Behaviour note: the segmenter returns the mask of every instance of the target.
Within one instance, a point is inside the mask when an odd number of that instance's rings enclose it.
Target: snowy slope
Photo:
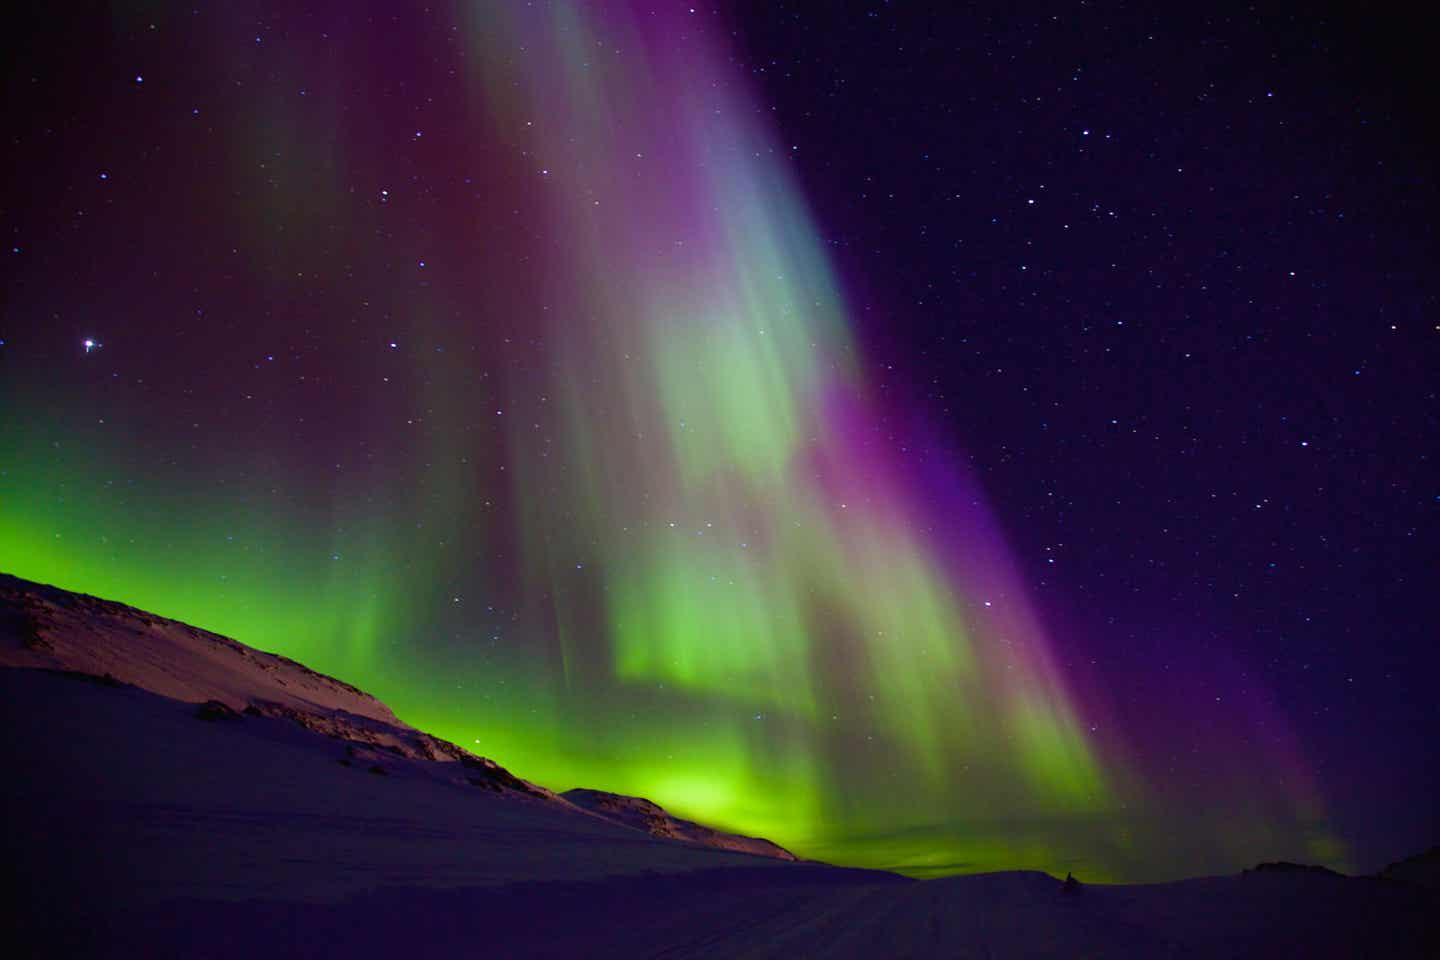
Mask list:
[[[680,840],[708,846],[789,860],[798,860],[791,852],[766,839],[721,832],[691,821],[675,817],[658,805],[646,799],[582,788],[565,791],[561,796],[571,803],[656,837]]]
[[[382,702],[352,686],[321,674],[287,658],[254,650],[234,640],[116,603],[0,574],[0,666],[59,669],[104,676],[174,699],[190,702],[221,701],[238,711],[256,700],[309,712],[343,713],[400,727],[404,726]]]
[[[918,882],[886,873],[803,863],[651,836],[655,824],[683,835],[689,827],[645,800],[588,793],[576,798],[630,825],[595,815],[469,755],[428,760],[409,729],[362,692],[283,660],[127,608],[6,579],[0,586],[0,664],[0,708],[0,865],[9,895],[0,899],[0,956],[153,958],[456,957],[882,958],[887,957],[1440,957],[1435,891],[1407,875],[1429,876],[1432,857],[1396,867],[1393,879],[1353,878],[1318,871],[1279,869],[1151,886],[1086,886],[1072,894],[1044,873],[1005,873]],[[166,695],[103,677],[107,673],[170,690]],[[352,736],[357,731],[393,738],[378,745]]]
[[[413,761],[410,771],[449,782],[479,786],[500,794],[519,794],[568,808],[570,804],[549,790],[518,778],[493,761],[402,723],[383,702],[349,684],[317,672],[283,656],[258,651],[229,638],[117,603],[0,574],[0,666],[61,671],[104,678],[187,703],[210,704],[204,711],[213,718],[248,716],[277,717],[346,744],[345,763],[388,771],[403,761]],[[606,804],[576,804],[582,810],[655,837],[789,860],[797,858],[771,842],[725,833],[673,817],[650,802],[589,791],[577,794],[608,797]],[[649,822],[628,815],[632,801],[652,809]]]

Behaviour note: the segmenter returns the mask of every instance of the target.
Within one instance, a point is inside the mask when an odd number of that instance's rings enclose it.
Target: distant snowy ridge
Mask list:
[[[132,686],[175,700],[200,704],[199,716],[212,720],[241,719],[247,714],[283,719],[347,745],[339,762],[381,774],[408,773],[482,788],[490,792],[561,806],[581,816],[596,817],[664,839],[792,861],[799,858],[768,840],[727,833],[674,817],[650,801],[590,790],[573,790],[563,796],[518,777],[497,763],[404,723],[380,700],[358,688],[282,656],[256,650],[233,639],[115,602],[32,582],[0,572],[0,668],[40,669],[85,675]]]
[[[1388,865],[1377,875],[1383,879],[1425,888],[1436,893],[1440,893],[1440,846],[1436,846],[1427,851]]]
[[[283,656],[258,651],[229,638],[121,604],[0,574],[0,666],[56,669],[105,676],[174,699],[191,702],[218,700],[238,711],[255,702],[263,701],[307,712],[339,712],[409,730],[384,703],[353,686],[317,672]]]
[[[792,861],[799,859],[793,853],[766,839],[722,832],[691,821],[675,817],[660,806],[646,799],[578,787],[560,794],[564,799],[577,806],[604,816],[608,819],[643,831],[651,836],[672,839]]]

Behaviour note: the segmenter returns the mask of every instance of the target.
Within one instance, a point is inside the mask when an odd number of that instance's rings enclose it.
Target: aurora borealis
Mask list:
[[[745,66],[742,14],[673,3],[484,0],[414,12],[342,4],[209,10],[113,7],[95,34],[65,34],[91,64],[20,142],[38,188],[16,209],[0,354],[0,570],[147,608],[300,660],[377,694],[406,719],[555,789],[583,786],[645,796],[684,816],[773,839],[804,855],[919,874],[1024,867],[1118,879],[1173,877],[1282,857],[1347,865],[1354,856],[1330,809],[1317,755],[1289,715],[1299,701],[1262,675],[1275,650],[1212,642],[1233,620],[1180,629],[1195,604],[1146,600],[1163,664],[1120,635],[1095,641],[1094,622],[1132,608],[1133,590],[1103,591],[1073,623],[1037,595],[1053,573],[1010,542],[1020,517],[943,405],[893,387],[888,344],[926,337],[920,321],[867,319],[873,281],[848,275],[858,261],[882,272],[894,252],[838,254],[761,76]],[[945,387],[975,420],[1011,416],[962,369]],[[1076,567],[1099,565],[1104,517],[1080,523],[1067,555]],[[978,320],[982,328],[1033,323],[1017,314]],[[14,68],[53,77],[45,57]]]

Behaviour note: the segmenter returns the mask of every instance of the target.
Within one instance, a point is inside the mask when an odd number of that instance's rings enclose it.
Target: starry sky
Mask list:
[[[1434,79],[1412,25],[1283,6],[1211,5],[1178,13],[1122,4],[750,3],[475,0],[417,8],[361,3],[119,4],[33,13],[9,39],[3,314],[0,318],[0,570],[142,606],[296,658],[375,692],[403,717],[558,790],[580,785],[643,795],[689,817],[769,837],[809,856],[924,875],[1024,867],[1110,880],[1166,880],[1285,858],[1369,870],[1435,842],[1436,517],[1436,152],[1417,104]]]

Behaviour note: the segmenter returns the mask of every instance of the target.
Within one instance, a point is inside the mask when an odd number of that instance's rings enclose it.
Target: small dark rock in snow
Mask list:
[[[200,719],[212,722],[227,721],[239,721],[243,719],[241,715],[228,705],[218,700],[211,699],[201,704],[196,709],[195,716]]]

